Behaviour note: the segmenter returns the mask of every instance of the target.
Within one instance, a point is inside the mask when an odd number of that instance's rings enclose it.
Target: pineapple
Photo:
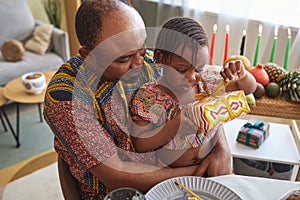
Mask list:
[[[284,74],[280,75],[278,79],[278,82],[280,86],[282,95],[284,96],[287,101],[296,103],[300,103],[300,70],[295,70]]]
[[[271,83],[272,82],[278,83],[278,78],[280,75],[285,73],[286,72],[284,68],[280,66],[275,63],[266,63],[265,65],[264,63],[264,68],[268,75]]]

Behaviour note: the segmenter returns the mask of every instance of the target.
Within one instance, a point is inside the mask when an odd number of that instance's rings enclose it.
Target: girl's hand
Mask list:
[[[246,75],[246,70],[242,62],[243,61],[238,60],[236,61],[232,61],[226,64],[223,68],[220,73],[222,77],[223,77],[225,81],[235,81],[243,79]]]

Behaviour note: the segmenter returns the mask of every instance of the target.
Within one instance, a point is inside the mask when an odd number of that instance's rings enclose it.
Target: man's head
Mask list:
[[[104,17],[108,15],[116,13],[120,9],[118,4],[122,2],[127,5],[130,5],[126,1],[108,0],[109,1],[89,0],[85,0],[80,6],[76,14],[75,19],[75,27],[78,40],[81,46],[84,46],[91,50],[98,44],[102,36],[103,24]]]
[[[104,1],[96,0],[85,0],[77,11],[75,23],[77,36],[82,47],[79,52],[84,58],[90,57],[94,64],[97,63],[97,69],[104,69],[101,76],[106,79],[114,81],[119,79],[127,72],[131,69],[141,66],[143,62],[144,45],[146,37],[145,26],[141,17],[135,9],[122,1],[118,0],[108,0]]]

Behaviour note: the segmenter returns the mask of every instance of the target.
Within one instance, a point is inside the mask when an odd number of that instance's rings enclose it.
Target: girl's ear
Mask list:
[[[155,50],[154,53],[154,57],[156,61],[156,63],[161,64],[163,64],[163,55],[159,50]]]
[[[83,59],[87,58],[87,57],[90,52],[90,50],[89,50],[85,47],[81,47],[78,52],[79,52],[79,53]]]

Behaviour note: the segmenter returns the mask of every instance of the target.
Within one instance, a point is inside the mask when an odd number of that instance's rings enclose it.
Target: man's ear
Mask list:
[[[89,56],[90,50],[85,47],[81,47],[79,50],[79,53],[83,59],[87,58],[88,54]]]
[[[162,64],[163,62],[163,55],[159,50],[155,50],[154,53],[154,57],[156,61],[157,64]]]
[[[84,62],[91,64],[92,66],[96,64],[96,59],[94,55],[93,51],[91,51],[87,48],[85,47],[81,47],[78,52],[79,52],[80,56],[86,61]]]

